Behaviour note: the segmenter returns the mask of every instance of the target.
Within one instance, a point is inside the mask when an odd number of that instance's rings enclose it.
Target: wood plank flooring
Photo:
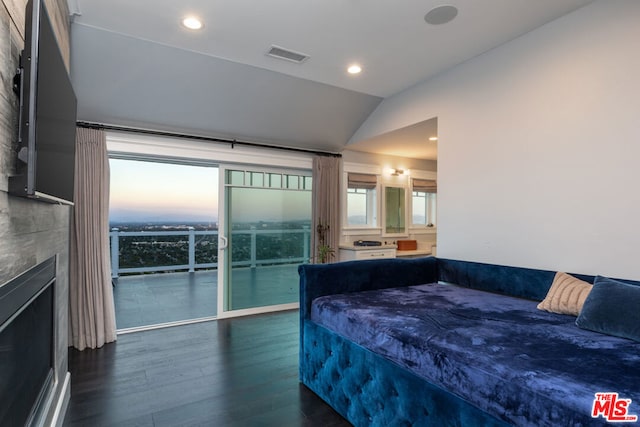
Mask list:
[[[82,351],[70,350],[71,398],[64,426],[307,426],[338,427],[351,425],[298,381],[298,340],[299,334],[298,311],[284,312],[229,319],[121,335],[116,343],[108,344],[101,349]]]

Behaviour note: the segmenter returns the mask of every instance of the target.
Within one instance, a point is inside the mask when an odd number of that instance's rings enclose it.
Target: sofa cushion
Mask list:
[[[311,320],[386,358],[432,383],[458,396],[498,418],[519,426],[594,425],[600,422],[590,418],[594,394],[601,391],[615,390],[624,398],[640,401],[640,343],[577,328],[573,318],[536,309],[537,302],[450,285],[432,284],[320,297],[314,300],[311,310]]]
[[[585,302],[582,310],[575,323],[581,328],[606,334],[630,339],[640,342],[640,286],[632,285],[597,275],[593,288]]]
[[[554,280],[544,300],[538,304],[537,308],[545,311],[576,316],[578,316],[586,299],[592,288],[590,283],[583,281],[563,272],[558,272],[555,276]]]

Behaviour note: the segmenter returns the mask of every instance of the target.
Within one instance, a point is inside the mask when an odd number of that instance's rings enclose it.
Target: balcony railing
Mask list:
[[[111,266],[112,278],[118,278],[121,273],[143,273],[182,270],[193,272],[197,269],[208,269],[217,268],[218,230],[200,230],[196,231],[192,226],[186,231],[121,231],[117,228],[112,228],[110,232],[111,248]],[[308,226],[301,229],[258,229],[253,227],[248,230],[235,230],[231,232],[230,247],[226,249],[232,254],[232,267],[249,267],[254,268],[259,266],[283,264],[296,264],[309,262],[310,254],[310,230]],[[135,244],[156,245],[162,245],[174,247],[188,245],[186,263],[171,263],[167,265],[145,265],[120,267],[121,247],[121,238],[145,237],[144,242],[132,242]],[[294,244],[300,246],[288,249],[291,252],[295,252],[303,256],[294,256],[274,257],[271,248],[260,245],[259,240],[285,235],[290,236],[301,235],[301,239],[292,239]],[[206,262],[197,262],[196,249],[198,236],[201,242],[209,236],[208,242],[215,246],[211,251],[216,256]],[[169,237],[174,238],[186,235],[187,240],[175,240],[171,242],[162,242],[154,237]]]

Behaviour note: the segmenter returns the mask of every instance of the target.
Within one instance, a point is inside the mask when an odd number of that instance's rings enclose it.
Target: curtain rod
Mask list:
[[[342,157],[341,153],[334,153],[291,147],[263,144],[259,143],[212,137],[179,133],[175,132],[161,131],[155,130],[104,124],[82,121],[77,121],[75,125],[82,128],[117,131],[158,136],[170,137],[220,143],[230,144],[232,149],[237,145],[258,148],[281,150],[330,157]]]

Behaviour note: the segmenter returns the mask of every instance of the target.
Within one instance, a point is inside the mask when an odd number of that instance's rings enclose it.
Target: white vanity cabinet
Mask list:
[[[396,256],[396,249],[395,245],[369,246],[354,246],[340,245],[339,250],[339,261],[363,260],[370,259],[395,258]]]

